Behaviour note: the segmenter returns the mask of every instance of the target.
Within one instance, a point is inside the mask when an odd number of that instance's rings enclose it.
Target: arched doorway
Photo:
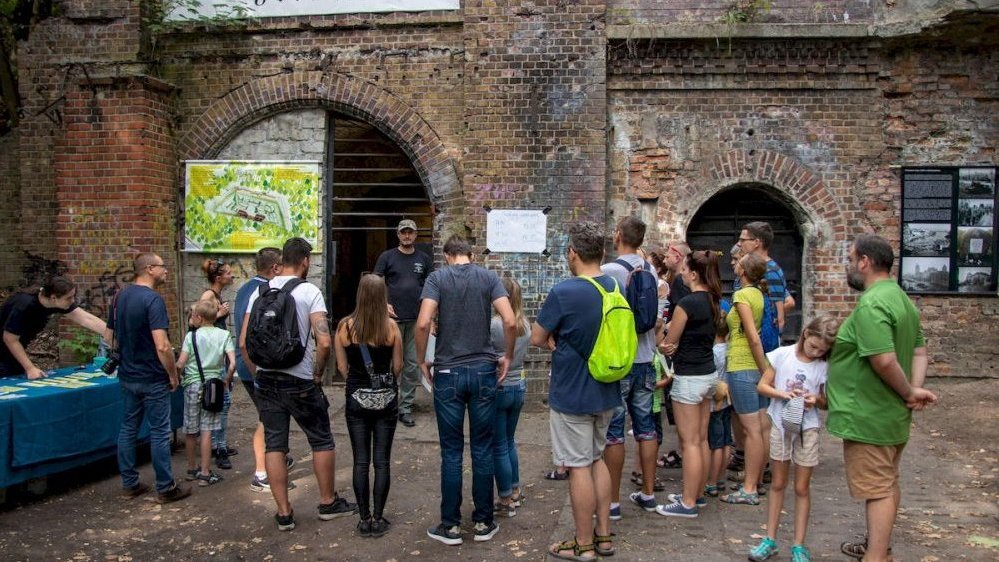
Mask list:
[[[433,211],[423,183],[409,158],[397,144],[368,123],[333,112],[328,119],[328,166],[329,174],[327,235],[332,243],[334,268],[326,273],[332,276],[328,300],[330,315],[334,321],[350,313],[355,305],[357,285],[362,274],[371,271],[380,253],[397,245],[396,227],[401,219],[413,219],[418,227],[417,246],[432,256],[432,235]]]
[[[769,254],[783,269],[789,290],[797,301],[797,308],[787,315],[783,335],[785,341],[795,340],[801,328],[801,311],[804,305],[801,288],[804,241],[794,214],[785,204],[772,195],[772,188],[761,184],[738,184],[713,196],[698,209],[688,227],[686,237],[691,248],[724,251],[724,257],[719,261],[725,294],[730,295],[734,274],[728,258],[729,250],[738,240],[738,236],[744,224],[755,221],[767,221],[774,230],[775,238]]]

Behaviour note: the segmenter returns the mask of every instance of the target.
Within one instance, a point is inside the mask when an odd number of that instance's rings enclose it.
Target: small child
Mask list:
[[[728,385],[724,381],[726,370],[728,324],[723,323],[719,328],[712,348],[716,369],[719,379],[715,387],[715,392],[711,405],[711,410],[708,429],[708,442],[711,453],[707,484],[704,491],[707,496],[716,497],[725,490],[726,485],[724,475],[729,455],[729,448],[734,444],[731,424],[732,418],[732,408],[728,393]]]
[[[804,544],[810,509],[810,478],[819,458],[819,430],[821,423],[816,407],[825,409],[827,405],[824,390],[827,374],[827,360],[836,336],[838,321],[830,317],[819,317],[810,322],[804,329],[798,342],[794,345],[781,347],[766,354],[770,365],[763,373],[758,386],[759,393],[772,399],[768,411],[772,424],[770,435],[770,455],[773,477],[768,508],[767,535],[749,554],[749,559],[758,562],[769,559],[778,552],[776,537],[791,461],[795,464],[794,542],[791,549],[792,562],[811,562],[810,552]],[[804,411],[799,431],[786,431],[782,421],[782,414],[789,400],[799,396],[804,397]]]
[[[221,482],[222,476],[210,470],[212,431],[221,428],[221,412],[209,412],[202,408],[201,388],[202,382],[194,352],[193,341],[197,337],[197,347],[204,379],[221,378],[224,367],[226,371],[225,380],[226,387],[231,384],[235,368],[234,344],[228,331],[213,326],[218,314],[218,306],[215,302],[203,300],[192,306],[188,325],[193,328],[186,334],[177,363],[178,374],[182,377],[181,385],[184,389],[184,422],[188,468],[185,478],[190,481],[197,480],[199,486],[207,486]],[[200,465],[196,465],[195,451],[200,432]],[[228,362],[224,364],[224,358],[228,358]]]

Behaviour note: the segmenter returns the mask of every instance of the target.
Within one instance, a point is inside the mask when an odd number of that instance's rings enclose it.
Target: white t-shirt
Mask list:
[[[326,313],[327,309],[321,292],[315,285],[306,282],[299,285],[291,292],[291,296],[295,299],[298,325],[301,339],[306,351],[302,361],[298,364],[292,367],[284,369],[268,369],[268,371],[282,372],[303,379],[312,380],[315,358],[315,341],[311,334],[311,327],[310,314],[319,312]],[[295,276],[279,276],[272,279],[269,284],[271,287],[280,289]],[[247,306],[247,313],[251,312],[259,294],[259,289],[251,294]]]
[[[726,361],[728,344],[724,342],[713,343],[712,351],[716,368],[716,374],[720,382],[725,381],[726,377]],[[720,411],[732,404],[728,398],[719,404],[713,398],[710,400],[711,412]]]
[[[822,360],[816,360],[806,363],[798,359],[796,353],[797,344],[776,348],[765,355],[775,370],[774,388],[783,392],[790,392],[799,389],[807,393],[819,394],[820,387],[826,384],[828,363]],[[813,406],[805,410],[802,425],[803,430],[819,428],[821,424],[817,408]],[[781,427],[781,414],[787,401],[778,399],[771,399],[768,414],[776,427]]]

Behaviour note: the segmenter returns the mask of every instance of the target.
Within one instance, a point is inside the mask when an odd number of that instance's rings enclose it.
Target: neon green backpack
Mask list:
[[[626,299],[619,289],[616,279],[614,291],[609,292],[593,279],[585,276],[580,276],[595,286],[602,295],[602,310],[601,323],[596,341],[588,359],[588,366],[591,376],[596,380],[603,383],[615,382],[625,377],[630,371],[637,352],[637,334],[634,328],[634,315]]]

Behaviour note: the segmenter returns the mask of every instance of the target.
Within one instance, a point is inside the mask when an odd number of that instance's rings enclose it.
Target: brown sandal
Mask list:
[[[563,541],[553,546],[548,549],[548,554],[555,558],[577,562],[588,562],[598,560],[596,555],[591,557],[583,556],[584,553],[596,550],[594,544],[584,545],[579,545],[575,538],[570,541]],[[562,554],[562,551],[572,550],[572,554]]]
[[[597,554],[603,556],[612,556],[615,552],[612,541],[615,535],[612,531],[609,535],[600,535],[595,532],[593,539],[593,545]],[[604,548],[599,545],[602,543],[610,543],[611,547]]]

